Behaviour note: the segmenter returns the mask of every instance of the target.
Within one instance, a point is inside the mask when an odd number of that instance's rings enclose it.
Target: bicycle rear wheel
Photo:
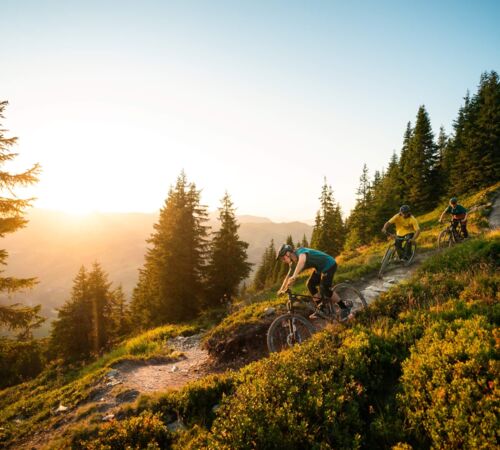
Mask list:
[[[297,314],[287,313],[276,318],[271,324],[267,333],[267,345],[270,352],[277,352],[294,346],[310,338],[315,331],[314,325],[302,316]]]
[[[339,283],[333,287],[333,292],[337,294],[343,302],[346,305],[350,308],[352,313],[355,313],[363,308],[367,307],[367,303],[364,297],[361,292],[352,286],[346,283]]]
[[[380,278],[384,275],[383,274],[387,269],[390,263],[393,258],[395,251],[394,245],[391,244],[387,249],[382,260],[380,269],[378,274]]]
[[[441,231],[438,237],[438,248],[444,248],[449,247],[453,245],[453,239],[451,234],[449,230],[445,229],[446,230]]]

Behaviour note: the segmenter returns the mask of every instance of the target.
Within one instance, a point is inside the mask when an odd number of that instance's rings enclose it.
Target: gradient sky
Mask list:
[[[407,121],[414,121],[419,105],[426,105],[435,134],[442,124],[449,133],[466,91],[476,92],[481,72],[500,69],[500,1],[364,1],[140,1],[0,1],[0,99],[9,101],[3,126],[20,139],[15,169],[39,162],[44,170],[34,191],[37,207],[78,211],[158,211],[182,168],[202,192],[202,202],[214,211],[226,189],[230,194],[239,214],[261,215],[276,220],[313,220],[319,205],[318,199],[325,176],[346,214],[352,208],[363,164],[367,164],[371,173],[386,166],[393,151],[399,152]]]

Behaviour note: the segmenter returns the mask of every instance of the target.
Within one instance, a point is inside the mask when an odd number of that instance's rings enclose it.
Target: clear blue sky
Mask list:
[[[441,125],[449,132],[467,90],[475,93],[481,72],[500,69],[500,1],[345,2],[335,1],[254,1],[240,2],[218,1],[0,1],[0,98],[10,102],[3,125],[19,138],[19,165],[40,162],[44,171],[34,191],[39,207],[82,210],[158,211],[181,169],[202,189],[202,201],[214,210],[227,189],[241,214],[263,215],[276,220],[312,220],[318,208],[318,198],[325,175],[346,214],[353,205],[362,165],[366,162],[371,172],[384,168],[394,150],[399,151],[407,121],[413,121],[419,106],[425,104],[436,135]]]

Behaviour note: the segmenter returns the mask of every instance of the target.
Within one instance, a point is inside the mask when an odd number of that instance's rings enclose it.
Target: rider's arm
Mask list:
[[[421,231],[417,220],[413,216],[413,225],[415,232],[415,233],[412,239],[410,240],[413,242],[415,242]]]
[[[286,290],[288,287],[288,283],[292,269],[292,264],[290,261],[289,269],[287,274],[279,290],[278,289],[278,294],[286,292]]]
[[[390,223],[388,220],[384,225],[382,229],[382,232],[385,233],[387,232],[387,228],[390,224]]]
[[[297,277],[304,267],[306,262],[306,256],[303,252],[302,254],[298,255],[298,259],[297,264],[295,268],[295,270],[292,276],[290,276],[288,280],[288,284],[293,284],[296,280]]]
[[[448,208],[446,208],[442,213],[439,219],[440,224],[441,223],[443,219],[443,217],[448,210]]]

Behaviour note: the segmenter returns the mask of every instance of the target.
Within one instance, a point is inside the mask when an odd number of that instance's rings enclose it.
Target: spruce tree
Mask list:
[[[249,274],[251,269],[251,265],[247,260],[247,250],[249,244],[239,239],[238,232],[239,225],[236,220],[233,204],[227,191],[221,201],[222,206],[219,209],[219,213],[220,229],[214,235],[210,248],[210,258],[207,270],[208,301],[210,305],[220,305],[220,302],[224,295],[231,299],[237,292],[238,286]]]
[[[84,360],[99,353],[108,347],[114,337],[113,330],[114,326],[112,316],[113,293],[110,289],[111,285],[108,281],[108,276],[96,261],[89,272],[82,266],[74,280],[70,299],[58,310],[58,318],[52,322],[50,342],[51,353],[56,357],[61,357],[68,361]]]
[[[0,170],[0,238],[25,226],[27,221],[24,217],[26,207],[31,206],[33,199],[20,199],[14,194],[14,190],[18,187],[31,185],[37,182],[40,169],[39,165],[35,164],[28,170],[18,173],[11,173],[6,170]],[[22,335],[29,335],[31,328],[38,326],[44,321],[39,314],[40,307],[32,308],[16,304],[14,305],[0,304],[0,326],[6,326],[10,329],[21,329],[26,331]],[[0,270],[0,293],[9,294],[31,288],[36,282],[36,278],[21,278],[1,276]],[[0,122],[0,165],[13,161],[18,154],[11,151],[17,141],[17,137],[8,137]],[[6,266],[8,254],[5,250],[0,250],[0,265]],[[3,114],[8,102],[0,100],[0,120],[5,118]]]
[[[494,72],[482,74],[477,92],[463,108],[458,120],[460,126],[457,130],[453,144],[456,156],[456,160],[451,173],[452,185],[451,191],[455,194],[461,194],[488,186],[498,181],[500,177],[500,153],[499,149],[500,143],[500,84],[498,74]]]
[[[82,265],[74,280],[70,299],[58,310],[58,317],[52,322],[52,326],[49,346],[53,357],[60,357],[68,361],[85,360],[90,356],[94,348],[93,338],[93,316],[92,301],[89,294],[88,283],[88,273]]]
[[[129,307],[121,284],[112,292],[111,299],[111,312],[110,316],[111,320],[111,325],[109,333],[112,340],[115,341],[124,337],[132,331],[132,326]]]
[[[374,212],[373,207],[373,202],[372,187],[368,175],[368,169],[366,164],[364,164],[357,193],[357,198],[355,206],[348,220],[348,235],[347,240],[351,249],[358,246],[367,244],[372,238],[372,217]]]
[[[147,251],[144,265],[139,274],[139,281],[133,292],[132,307],[134,322],[143,327],[177,322],[192,319],[198,314],[204,301],[203,277],[207,255],[207,216],[206,207],[200,204],[200,194],[194,183],[189,183],[183,171],[178,178],[175,186],[170,189],[164,206],[160,211],[159,221],[154,226],[154,231],[148,241],[151,246]]]
[[[332,188],[327,183],[325,178],[320,198],[320,210],[316,217],[316,221],[311,240],[312,247],[327,253],[333,256],[338,255],[341,251],[344,245],[345,239],[345,225],[343,221],[340,207],[335,201]]]
[[[437,205],[439,199],[436,195],[437,173],[437,147],[434,141],[434,137],[429,118],[424,106],[421,106],[418,111],[415,126],[408,150],[408,161],[406,171],[403,175],[406,184],[407,196],[407,201],[414,213],[422,213],[432,208]]]

